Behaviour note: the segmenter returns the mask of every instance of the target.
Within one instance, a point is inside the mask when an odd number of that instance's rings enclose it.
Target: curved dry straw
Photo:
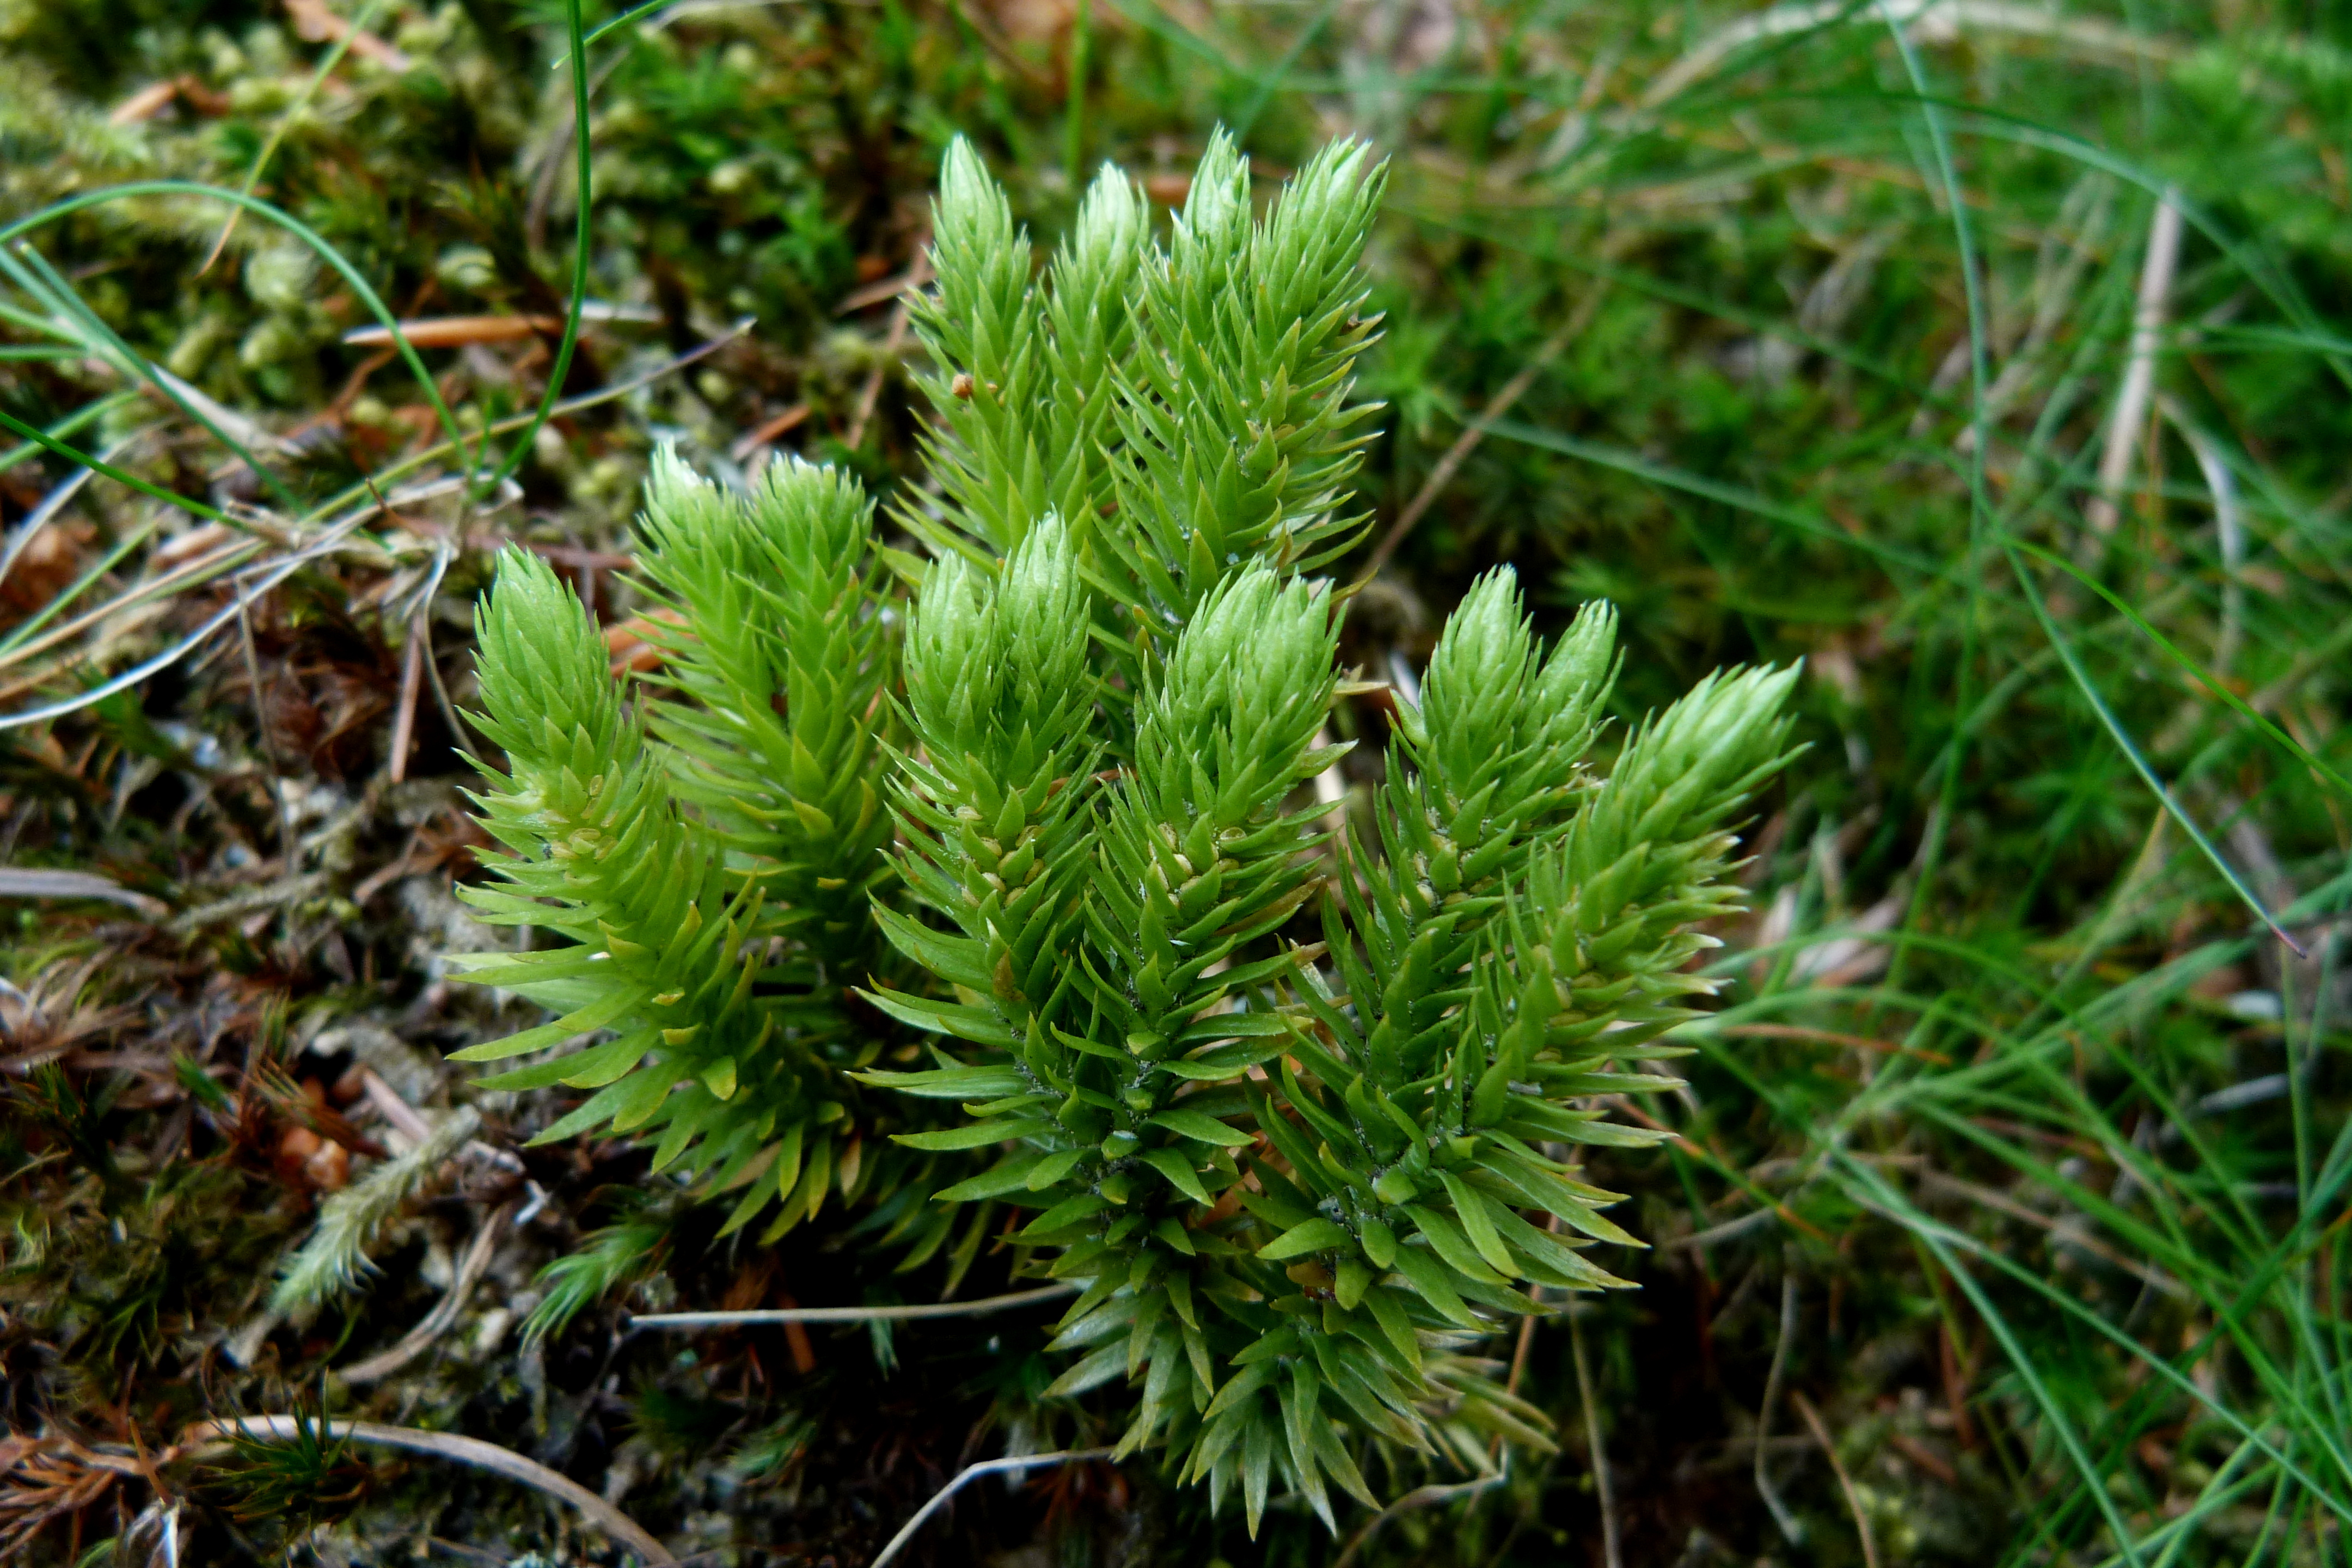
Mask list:
[[[364,1421],[323,1420],[284,1415],[226,1418],[196,1424],[184,1436],[183,1446],[235,1439],[287,1440],[301,1436],[306,1427],[332,1438],[405,1449],[471,1466],[530,1486],[571,1506],[609,1537],[637,1555],[649,1568],[676,1568],[678,1561],[657,1539],[602,1497],[567,1478],[510,1450],[479,1439]]]
[[[956,1492],[971,1481],[992,1474],[1020,1471],[1046,1466],[1105,1459],[1113,1454],[1112,1448],[1101,1447],[1007,1458],[977,1463],[963,1469],[902,1526],[870,1563],[868,1568],[884,1568],[909,1544],[929,1517],[947,1506]]]

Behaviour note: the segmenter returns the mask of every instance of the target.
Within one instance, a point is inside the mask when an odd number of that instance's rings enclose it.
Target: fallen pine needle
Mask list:
[[[520,340],[562,330],[562,321],[553,317],[477,315],[415,320],[400,323],[399,331],[413,347],[439,348]],[[378,325],[355,329],[344,334],[343,342],[347,347],[379,347],[394,342],[393,331]]]
[[[806,402],[793,405],[741,437],[730,449],[730,455],[739,463],[747,462],[761,447],[770,444],[806,422],[813,412]]]

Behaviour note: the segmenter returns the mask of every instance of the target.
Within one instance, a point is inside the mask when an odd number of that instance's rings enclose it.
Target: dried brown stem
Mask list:
[[[910,317],[906,303],[902,300],[893,312],[882,350],[882,360],[875,365],[863,387],[850,424],[844,437],[845,445],[853,450],[861,446],[867,427],[877,409],[887,366],[902,353]]]

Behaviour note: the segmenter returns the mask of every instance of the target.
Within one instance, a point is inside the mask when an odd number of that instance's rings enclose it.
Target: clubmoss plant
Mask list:
[[[1676,1079],[1616,1068],[1676,1054],[1655,1042],[1710,985],[1685,967],[1710,941],[1687,926],[1737,907],[1729,822],[1784,755],[1786,670],[1715,679],[1636,733],[1605,778],[1585,768],[1611,668],[1612,616],[1598,606],[1541,657],[1507,570],[1484,578],[1440,641],[1423,707],[1402,702],[1387,781],[1327,893],[1320,807],[1290,797],[1335,757],[1315,741],[1334,686],[1332,606],[1318,586],[1255,562],[1211,592],[1140,695],[1131,763],[1097,773],[1087,737],[1064,730],[1032,786],[1054,815],[1034,822],[929,768],[908,770],[908,873],[960,935],[893,920],[890,936],[962,1001],[876,991],[893,1015],[979,1048],[925,1072],[868,1072],[866,1080],[965,1105],[968,1125],[901,1138],[919,1149],[1005,1148],[996,1164],[941,1194],[1041,1208],[1015,1239],[1083,1289],[1055,1343],[1084,1353],[1055,1386],[1066,1394],[1126,1376],[1142,1385],[1122,1449],[1163,1443],[1217,1497],[1237,1489],[1254,1524],[1276,1476],[1328,1514],[1325,1477],[1370,1500],[1347,1430],[1424,1448],[1435,1409],[1524,1431],[1527,1413],[1454,1362],[1433,1381],[1431,1354],[1535,1307],[1528,1285],[1602,1289],[1623,1283],[1585,1255],[1595,1241],[1634,1243],[1601,1212],[1617,1197],[1579,1178],[1577,1145],[1644,1146],[1662,1135],[1606,1119],[1594,1098],[1661,1090]],[[988,628],[1021,615],[1021,584],[1077,572],[1063,531],[1046,526],[1024,542],[993,600],[973,593],[961,564],[938,566],[918,613]],[[908,660],[914,731],[934,758],[959,738],[923,721],[958,669]],[[1302,946],[1283,931],[1319,893],[1323,941]],[[1030,715],[1007,703],[1005,729],[1032,733]]]
[[[1127,177],[1107,167],[1042,277],[1005,199],[966,144],[950,150],[934,219],[936,285],[914,314],[931,359],[933,491],[895,508],[932,556],[902,617],[887,614],[869,507],[852,480],[788,460],[737,497],[661,458],[641,528],[646,585],[672,613],[663,699],[633,710],[583,610],[534,557],[509,553],[481,617],[483,725],[509,759],[479,798],[503,885],[470,894],[488,918],[558,931],[568,946],[469,958],[469,978],[521,991],[561,1016],[467,1058],[508,1058],[602,1031],[603,1041],[488,1081],[594,1091],[545,1138],[610,1125],[731,1204],[730,1228],[777,1205],[771,1237],[841,1193],[898,1205],[922,1256],[961,1225],[966,1258],[994,1205],[1034,1211],[1013,1237],[1028,1269],[1080,1286],[1055,1344],[1076,1355],[1055,1392],[1134,1385],[1122,1453],[1164,1447],[1181,1476],[1241,1497],[1253,1530],[1277,1483],[1331,1518],[1327,1482],[1371,1501],[1358,1439],[1482,1462],[1484,1431],[1540,1444],[1540,1419],[1457,1352],[1554,1289],[1618,1287],[1591,1248],[1632,1243],[1575,1155],[1660,1136],[1607,1117],[1612,1097],[1669,1089],[1660,1038],[1705,992],[1694,925],[1735,909],[1733,825],[1786,756],[1788,669],[1714,677],[1595,763],[1616,667],[1614,613],[1591,605],[1549,651],[1534,637],[1508,568],[1484,576],[1443,632],[1418,702],[1394,692],[1388,765],[1343,846],[1308,785],[1348,750],[1328,742],[1342,595],[1314,574],[1360,538],[1347,492],[1373,409],[1351,397],[1353,365],[1371,339],[1360,259],[1381,180],[1360,144],[1334,143],[1258,214],[1244,159],[1220,135],[1162,245]],[[620,1278],[649,1234],[576,1273]],[[855,1010],[852,987],[907,1035]],[[902,1070],[918,1038],[934,1065]]]
[[[310,1238],[286,1260],[270,1300],[274,1310],[284,1311],[322,1300],[349,1288],[375,1268],[369,1255],[386,1224],[479,1129],[479,1114],[472,1107],[461,1107],[442,1118],[425,1139],[407,1152],[381,1163],[351,1186],[330,1194],[320,1203],[319,1224]]]
[[[675,1171],[729,1202],[728,1232],[766,1213],[765,1241],[821,1211],[829,1194],[882,1205],[883,1229],[911,1268],[931,1258],[961,1224],[955,1274],[974,1257],[987,1215],[922,1202],[940,1160],[873,1136],[908,1125],[905,1101],[862,1088],[846,1074],[875,1060],[886,1041],[851,1026],[847,987],[889,967],[870,903],[888,879],[889,818],[875,784],[898,658],[876,582],[871,504],[853,479],[791,459],[771,466],[750,495],[725,493],[664,452],[647,486],[639,557],[646,588],[673,616],[657,625],[670,698],[634,706],[584,609],[536,556],[510,552],[480,615],[482,728],[508,756],[478,797],[482,823],[507,849],[488,861],[502,885],[465,889],[486,921],[553,930],[569,943],[533,952],[462,955],[465,979],[515,990],[559,1015],[547,1025],[458,1053],[462,1060],[504,1059],[602,1032],[604,1040],[485,1079],[491,1089],[566,1087],[595,1091],[540,1137],[551,1142],[604,1126],[650,1142],[656,1171]],[[590,1261],[561,1266],[538,1330],[551,1328],[630,1269],[651,1242],[641,1224],[600,1237]]]
[[[1299,791],[1345,749],[1319,743],[1337,683],[1335,596],[1308,575],[1356,537],[1341,509],[1369,409],[1349,398],[1352,362],[1369,340],[1358,261],[1380,184],[1358,146],[1328,147],[1256,218],[1244,163],[1223,137],[1212,144],[1166,249],[1144,247],[1118,332],[1070,333],[1105,310],[1062,296],[1126,271],[1132,195],[1107,170],[1037,302],[1025,244],[968,152],[952,153],[936,220],[939,286],[919,320],[939,367],[940,517],[917,520],[937,550],[908,642],[900,868],[933,918],[885,917],[885,934],[945,993],[874,989],[880,1006],[965,1047],[926,1072],[868,1071],[867,1081],[965,1106],[967,1124],[899,1139],[923,1150],[1002,1149],[996,1163],[940,1194],[1042,1210],[1016,1237],[1046,1271],[1083,1285],[1055,1345],[1080,1353],[1057,1393],[1125,1378],[1140,1385],[1121,1451],[1165,1444],[1185,1478],[1241,1493],[1253,1530],[1276,1478],[1329,1517],[1325,1478],[1370,1500],[1349,1433],[1425,1449],[1435,1423],[1479,1417],[1528,1437],[1524,1410],[1442,1352],[1534,1305],[1524,1288],[1620,1285],[1585,1255],[1595,1241],[1631,1243],[1570,1157],[1576,1145],[1644,1145],[1659,1135],[1605,1119],[1595,1098],[1672,1088],[1674,1079],[1613,1068],[1673,1054],[1655,1041],[1709,985],[1685,966],[1710,941],[1687,928],[1736,907],[1730,825],[1786,754],[1788,670],[1717,678],[1634,735],[1605,778],[1587,766],[1613,675],[1614,616],[1592,606],[1547,657],[1534,641],[1507,568],[1483,578],[1441,637],[1420,706],[1400,699],[1391,764],[1336,879],[1326,879],[1324,813]],[[1088,451],[1077,384],[1042,396],[1034,366],[1108,358],[1110,413]],[[1285,940],[1318,900],[1323,942]],[[1069,608],[1092,595],[1091,645]],[[1112,500],[1083,476],[1101,464]]]

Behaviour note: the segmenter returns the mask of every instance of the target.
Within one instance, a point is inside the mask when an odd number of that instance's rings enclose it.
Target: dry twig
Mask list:
[[[730,450],[730,455],[738,464],[749,464],[759,451],[807,421],[812,413],[811,405],[803,402],[795,404],[753,428],[739,438]]]
[[[400,690],[389,760],[389,778],[394,784],[404,781],[409,753],[413,743],[415,721],[422,676],[422,658],[425,637],[425,606],[421,605],[413,620],[404,654]]]
[[[2053,1244],[2071,1247],[2095,1258],[2174,1300],[2186,1301],[2193,1298],[2189,1288],[2148,1266],[2130,1258],[2091,1237],[2069,1219],[2044,1215],[1999,1192],[1928,1167],[1918,1173],[1922,1185],[1985,1207],[2052,1233]]]
[[[844,437],[845,446],[854,450],[859,447],[876,411],[887,371],[891,363],[901,357],[910,318],[903,299],[892,314],[879,361],[872,369],[863,387],[850,424]],[[918,269],[928,274],[927,265]]]
[[[2053,39],[2090,56],[2126,61],[2171,61],[2186,52],[2185,46],[2106,23],[2057,16],[2041,8],[2002,0],[1893,0],[1883,7],[1888,17],[1912,26],[1916,35],[1930,41],[1948,42],[1971,30],[2011,33]],[[1644,90],[1639,104],[1644,111],[1661,107],[1748,46],[1832,26],[1869,11],[1838,0],[1816,0],[1811,4],[1785,5],[1742,19],[1716,32],[1656,77]]]

